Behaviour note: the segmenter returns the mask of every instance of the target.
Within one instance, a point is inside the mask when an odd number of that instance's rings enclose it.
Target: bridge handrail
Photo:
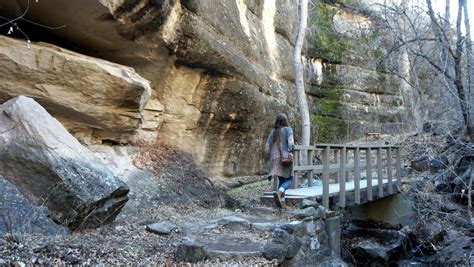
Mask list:
[[[346,147],[346,149],[353,149],[360,148],[358,149],[379,148],[398,148],[401,146],[389,145],[380,145],[376,146],[368,145],[352,145],[332,144],[326,144],[323,143],[319,144],[306,146],[304,145],[294,145],[295,149],[323,149],[328,146],[332,148],[339,148]]]
[[[375,170],[377,175],[378,185],[376,197],[380,198],[384,196],[383,183],[385,171],[388,184],[388,194],[393,194],[393,172],[395,169],[396,179],[396,190],[400,190],[401,182],[401,147],[392,145],[381,145],[377,146],[365,145],[322,144],[321,144],[307,146],[299,145],[295,145],[294,153],[293,172],[294,181],[293,188],[297,188],[299,184],[299,179],[302,172],[306,172],[309,187],[313,186],[313,174],[322,174],[322,187],[323,191],[322,202],[325,207],[329,209],[329,187],[331,174],[335,174],[335,179],[339,184],[339,207],[345,207],[346,195],[345,184],[349,177],[349,172],[353,172],[354,186],[354,203],[359,204],[361,199],[360,192],[360,188],[361,172],[366,171],[367,187],[367,201],[373,200],[372,189],[372,174]],[[331,151],[333,154],[333,162],[330,161]],[[315,157],[315,153],[320,153],[320,157]],[[275,190],[278,181],[275,178]],[[361,153],[365,155],[361,159]],[[350,153],[353,157],[348,157]],[[302,162],[306,159],[306,163]]]

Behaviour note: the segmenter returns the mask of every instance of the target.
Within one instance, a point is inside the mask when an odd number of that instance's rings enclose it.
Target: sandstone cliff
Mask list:
[[[50,1],[30,2],[26,17],[35,22],[50,26],[66,25],[59,29],[49,30],[23,22],[20,27],[38,41],[48,41],[82,53],[134,68],[137,73],[150,82],[151,91],[149,101],[147,83],[124,66],[119,78],[109,72],[113,63],[94,63],[93,69],[85,58],[41,43],[24,52],[23,70],[19,69],[10,46],[14,41],[4,38],[0,39],[4,53],[0,65],[11,65],[0,76],[6,85],[0,87],[1,102],[16,92],[34,97],[63,122],[80,140],[89,144],[110,142],[133,143],[139,140],[164,140],[191,153],[211,175],[238,175],[264,173],[267,162],[260,151],[277,112],[287,112],[298,136],[298,113],[293,94],[294,89],[291,57],[297,24],[297,0],[262,1],[246,0],[225,1],[197,0],[136,1],[126,0],[90,0],[78,2]],[[313,121],[318,131],[315,141],[340,141],[359,137],[367,131],[380,131],[391,133],[404,130],[404,108],[398,88],[397,78],[383,75],[367,64],[348,59],[364,56],[348,53],[344,59],[328,60],[327,52],[314,50],[324,44],[314,43],[314,35],[310,37],[306,58],[309,73],[307,79],[314,87],[306,89],[312,105]],[[338,11],[341,6],[324,4],[336,11],[326,19],[345,29],[354,25],[353,20],[369,21],[361,15]],[[28,1],[7,0],[0,3],[0,11],[10,18],[26,10]],[[55,67],[59,61],[78,60],[77,67],[88,71],[78,72],[73,69]],[[35,67],[44,68],[44,73],[26,71]],[[21,51],[27,46],[16,45]],[[46,84],[43,79],[52,80]],[[344,49],[335,47],[338,52]]]

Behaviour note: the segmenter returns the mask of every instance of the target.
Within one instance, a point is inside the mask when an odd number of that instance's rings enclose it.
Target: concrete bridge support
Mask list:
[[[389,222],[393,224],[400,224],[403,226],[412,226],[415,220],[413,218],[414,214],[413,203],[409,200],[402,194],[395,194],[371,202],[360,205],[349,207],[349,209],[352,218],[356,219],[360,219],[364,220],[369,219],[380,221],[385,221]]]
[[[339,258],[341,257],[341,220],[340,216],[335,213],[329,213],[329,215],[325,220],[325,229],[328,236],[328,240],[329,246],[331,250],[332,256]]]

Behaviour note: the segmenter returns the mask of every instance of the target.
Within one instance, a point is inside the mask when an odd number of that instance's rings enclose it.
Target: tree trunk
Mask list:
[[[403,47],[400,54],[399,63],[399,71],[401,76],[400,83],[401,81],[400,87],[402,91],[402,97],[404,106],[407,111],[405,120],[408,122],[413,122],[411,126],[418,130],[422,128],[422,123],[417,118],[418,112],[415,107],[415,100],[412,87],[410,83],[411,77],[410,72],[411,68],[411,64],[409,56],[407,47]],[[406,40],[406,32],[408,32],[408,28],[405,16],[399,16],[400,33],[401,39],[404,43]],[[402,10],[406,9],[408,5],[408,0],[402,0],[401,5]]]
[[[467,67],[466,73],[467,77],[467,94],[468,112],[469,124],[467,128],[470,139],[472,143],[474,139],[474,125],[473,116],[474,104],[472,103],[473,99],[473,87],[474,87],[472,79],[474,74],[473,72],[474,70],[472,51],[473,47],[472,46],[472,41],[470,31],[470,25],[467,6],[467,0],[461,0],[459,4],[462,5],[464,13],[464,21],[466,33],[466,38],[465,43],[466,47]]]
[[[308,0],[299,0],[300,21],[299,26],[292,58],[294,70],[295,77],[296,93],[299,109],[301,115],[302,133],[302,139],[301,141],[303,145],[310,145],[310,119],[308,105],[306,99],[303,78],[303,66],[301,56],[301,52],[305,36],[306,27],[307,23],[308,9]]]
[[[450,30],[450,1],[452,0],[446,0],[445,3],[445,14],[443,26],[446,33],[447,32]]]
[[[463,39],[461,30],[462,14],[462,1],[464,0],[459,0],[458,10],[456,24],[456,36],[457,40],[456,43],[456,47],[454,59],[454,64],[455,72],[454,83],[457,91],[461,106],[463,120],[467,130],[469,127],[468,106],[466,100],[465,92],[463,84],[462,69],[461,63],[462,61],[462,57]]]
[[[448,38],[449,34],[444,28],[446,26],[441,26],[434,14],[432,7],[431,0],[426,0],[428,8],[428,14],[431,21],[433,32],[438,42],[438,46],[441,52],[441,56],[442,60],[440,69],[447,82],[448,87],[457,93],[457,99],[460,105],[464,126],[467,128],[469,124],[466,98],[462,78],[461,58],[462,54],[462,35],[460,27],[462,19],[462,10],[458,8],[458,13],[456,25],[456,37],[457,39],[455,47],[455,52],[451,50]],[[449,0],[446,3],[446,11],[449,12]],[[449,14],[444,17],[449,19]]]
[[[441,37],[443,40],[442,45],[443,43],[442,58],[443,62],[446,62],[447,70],[449,71],[452,69],[448,66],[450,66],[452,62],[449,53],[449,41],[447,36],[449,33],[451,29],[450,16],[450,1],[452,0],[446,0],[445,3],[445,7],[444,22],[440,24],[442,25],[442,30],[441,28],[442,33]],[[454,73],[450,72],[451,76]]]
[[[472,189],[472,185],[474,177],[474,170],[473,172],[474,166],[474,161],[472,160],[470,160],[470,173],[469,177],[470,177],[469,181],[468,190],[468,212],[470,219],[471,224],[474,224],[473,216],[472,211],[472,199],[471,195]]]

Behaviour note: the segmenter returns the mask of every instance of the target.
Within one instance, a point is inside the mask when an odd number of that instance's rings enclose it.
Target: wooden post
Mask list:
[[[293,153],[294,155],[293,166],[299,166],[299,149],[294,149]]]
[[[369,147],[366,152],[366,161],[367,179],[367,199],[368,201],[372,201],[372,168],[371,157],[372,159],[371,152],[371,148]]]
[[[377,149],[377,171],[378,189],[378,197],[381,198],[383,197],[383,166],[382,149],[383,148],[379,147]]]
[[[294,173],[293,182],[290,187],[290,188],[294,189],[298,188],[299,178],[299,173],[300,173],[299,171],[295,171]]]
[[[387,161],[386,165],[387,169],[388,187],[388,194],[393,194],[392,179],[392,167],[393,169],[392,162],[392,158],[391,147],[388,147],[387,150]]]
[[[293,161],[293,166],[300,166],[304,165],[304,163],[299,161],[301,160],[301,153],[303,152],[304,154],[304,148],[296,150],[296,151],[293,156],[294,156]],[[296,189],[294,188],[298,188],[298,180],[299,172],[297,171],[295,171],[293,177],[293,183],[291,184],[291,188]]]
[[[322,198],[323,206],[327,209],[329,209],[329,164],[330,150],[330,146],[326,146],[324,149],[323,154],[323,181],[323,200]]]
[[[346,147],[342,147],[340,157],[340,168],[339,175],[340,173],[339,186],[340,187],[339,194],[339,207],[344,208],[345,206],[345,193],[346,173],[346,159],[347,161],[346,154]]]
[[[400,147],[397,147],[396,158],[396,167],[397,181],[398,191],[402,190],[401,189],[401,154]]]
[[[354,182],[355,200],[355,204],[360,204],[360,151],[359,147],[356,147],[354,153]]]
[[[345,163],[348,164],[349,162],[349,153],[350,151],[346,149],[346,159]],[[349,173],[350,172],[346,171],[345,176],[345,182],[348,182],[349,180]]]
[[[315,150],[311,149],[308,154],[308,164],[309,166],[313,166],[313,161],[314,151]],[[312,187],[313,185],[313,170],[311,169],[308,173],[308,187]]]
[[[338,164],[339,163],[339,159],[338,154],[339,150],[335,149],[334,152],[334,160],[335,164]],[[335,182],[338,183],[339,181],[339,173],[337,172],[334,174],[335,178]]]
[[[274,176],[273,179],[273,183],[274,191],[278,191],[279,181],[278,177],[276,176]]]
[[[296,150],[295,148],[294,153],[293,167],[294,166],[301,166],[300,157],[301,159],[301,151],[300,149]],[[290,188],[297,188],[298,179],[298,175],[299,175],[298,171],[294,171],[293,174],[293,182]]]

